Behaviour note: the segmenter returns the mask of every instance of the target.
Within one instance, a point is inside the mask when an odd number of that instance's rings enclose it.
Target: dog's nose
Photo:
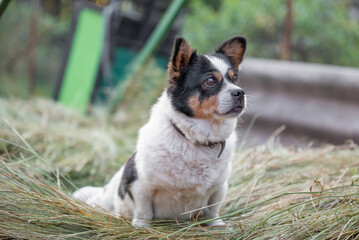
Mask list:
[[[245,94],[245,92],[241,89],[235,89],[237,90],[233,90],[231,94],[235,97],[239,99],[243,99]]]

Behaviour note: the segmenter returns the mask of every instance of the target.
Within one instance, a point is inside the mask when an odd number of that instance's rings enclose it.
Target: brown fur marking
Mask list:
[[[234,74],[233,70],[229,69],[228,71],[228,75],[230,79],[233,79]]]
[[[223,78],[221,73],[217,71],[215,71],[214,70],[213,75],[218,81],[222,81]]]
[[[183,39],[180,46],[176,56],[172,55],[170,61],[168,65],[169,85],[170,89],[171,88],[175,87],[175,83],[178,78],[180,77],[181,67],[186,67],[189,63],[191,56],[195,50],[184,40]],[[173,61],[174,59],[173,58],[175,57],[175,61]]]
[[[224,53],[226,55],[232,60],[236,68],[242,61],[245,49],[244,48],[242,44],[242,43],[235,41],[230,41],[225,44],[225,45],[221,47],[221,49]]]
[[[242,46],[237,46],[240,44],[232,44],[224,46],[223,50],[227,56],[228,56],[232,59],[233,59],[235,66],[237,66],[241,63],[244,52]]]
[[[217,95],[212,96],[202,102],[199,101],[199,95],[197,94],[189,99],[189,106],[192,110],[195,118],[204,119],[210,119],[214,117],[214,115],[218,108],[218,104]]]
[[[187,67],[188,64],[191,56],[194,50],[186,41],[183,41],[180,46],[180,48],[176,57],[175,64],[177,69],[180,70],[181,66],[182,65],[186,67]]]

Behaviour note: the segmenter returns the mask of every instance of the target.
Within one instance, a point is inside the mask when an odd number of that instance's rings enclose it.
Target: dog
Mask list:
[[[73,194],[74,198],[94,206],[98,206],[119,216],[132,219],[132,225],[136,227],[150,226],[151,220],[188,220],[195,217],[210,219],[218,217],[221,203],[224,199],[227,191],[227,184],[231,171],[231,165],[235,150],[236,136],[235,130],[239,116],[244,112],[246,101],[245,92],[238,85],[239,75],[239,66],[243,59],[246,47],[246,39],[241,36],[236,36],[221,44],[213,53],[205,55],[198,54],[185,39],[179,37],[175,39],[173,51],[168,67],[168,85],[157,102],[152,108],[149,121],[140,130],[136,150],[126,163],[112,178],[108,184],[103,187],[85,187],[78,190]],[[220,218],[209,222],[207,226],[226,226]]]

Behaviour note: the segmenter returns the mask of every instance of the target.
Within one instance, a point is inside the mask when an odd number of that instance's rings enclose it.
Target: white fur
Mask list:
[[[211,62],[213,67],[217,68],[219,70],[223,77],[227,75],[226,74],[228,70],[230,67],[225,61],[217,57],[213,56],[205,55],[206,58]]]
[[[151,219],[189,219],[198,215],[208,218],[218,217],[219,204],[207,208],[201,211],[184,214],[186,212],[223,201],[227,190],[227,181],[231,171],[231,164],[234,154],[236,138],[235,130],[237,119],[233,118],[211,121],[191,118],[173,109],[168,96],[165,91],[157,103],[153,106],[150,119],[139,131],[136,156],[135,161],[138,174],[138,179],[131,184],[131,191],[135,201],[130,198],[127,193],[123,201],[118,195],[118,190],[122,173],[124,166],[119,170],[105,187],[99,190],[87,187],[80,189],[73,194],[75,198],[93,205],[98,206],[119,215],[132,218],[133,226],[148,226]],[[219,159],[220,144],[216,144],[213,149],[198,143],[216,142],[226,140],[226,146]],[[171,124],[171,119],[184,133],[188,139],[184,138]],[[215,221],[213,225],[224,225],[223,221]]]

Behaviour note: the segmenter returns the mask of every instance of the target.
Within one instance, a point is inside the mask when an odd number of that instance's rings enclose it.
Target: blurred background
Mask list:
[[[273,1],[259,0],[173,0],[126,0],[118,1],[104,0],[82,1],[58,0],[0,0],[0,98],[5,99],[21,98],[26,99],[43,98],[54,99],[80,113],[88,112],[91,106],[108,106],[120,103],[119,109],[139,107],[129,101],[139,98],[148,105],[153,104],[166,84],[166,68],[175,35],[182,35],[201,53],[211,52],[222,42],[235,35],[245,35],[248,42],[246,55],[240,76],[242,87],[246,90],[249,108],[240,126],[241,145],[252,146],[263,143],[274,137],[286,145],[316,145],[326,142],[340,144],[350,140],[359,142],[359,0],[326,0],[306,1],[284,0]],[[129,85],[141,86],[137,90],[127,91]]]

